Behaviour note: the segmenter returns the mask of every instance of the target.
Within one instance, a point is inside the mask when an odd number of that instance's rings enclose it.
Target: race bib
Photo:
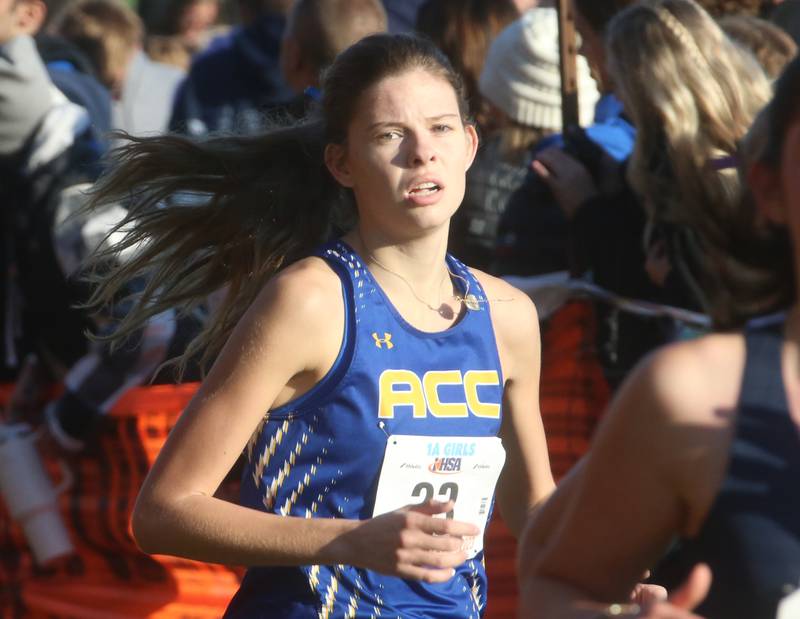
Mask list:
[[[452,511],[441,516],[474,524],[481,529],[467,552],[471,559],[482,550],[484,534],[495,486],[505,460],[505,451],[498,437],[435,437],[400,435],[391,435],[388,440],[378,485],[373,517],[416,503],[423,503],[433,499],[444,502],[452,500],[455,505]]]

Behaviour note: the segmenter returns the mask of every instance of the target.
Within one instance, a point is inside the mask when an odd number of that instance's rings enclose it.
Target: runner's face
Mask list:
[[[339,182],[353,189],[358,207],[362,230],[376,228],[393,238],[416,237],[437,230],[446,230],[450,219],[464,198],[465,173],[472,161],[477,147],[477,136],[472,126],[463,124],[455,91],[446,80],[423,69],[414,69],[401,74],[383,79],[361,95],[353,120],[348,129],[346,145],[330,147],[335,163],[329,166]]]

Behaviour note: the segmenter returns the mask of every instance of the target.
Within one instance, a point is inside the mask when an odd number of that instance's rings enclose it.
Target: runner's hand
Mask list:
[[[698,606],[706,596],[709,590],[712,578],[710,568],[704,564],[698,564],[693,569],[683,584],[669,595],[668,599],[664,599],[657,587],[650,585],[638,585],[633,595],[634,604],[613,604],[609,606],[597,617],[616,617],[632,619],[703,619],[691,611]],[[641,587],[651,587],[642,591]]]
[[[479,528],[473,524],[442,518],[434,518],[435,514],[443,514],[453,509],[453,502],[430,501],[426,503],[413,505],[366,520],[348,535],[354,565],[390,575],[432,583],[448,581],[454,574],[454,568],[462,564],[467,558],[464,548],[469,539],[479,534]]]

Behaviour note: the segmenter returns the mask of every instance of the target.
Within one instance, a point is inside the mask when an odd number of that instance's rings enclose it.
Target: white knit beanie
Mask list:
[[[505,28],[491,43],[479,81],[479,88],[482,95],[520,124],[532,127],[562,131],[561,88],[559,61],[558,22],[556,8],[535,8],[528,11],[520,18]],[[577,74],[580,122],[584,127],[594,121],[594,108],[599,98],[597,86],[590,74],[588,63],[583,56],[578,56]]]

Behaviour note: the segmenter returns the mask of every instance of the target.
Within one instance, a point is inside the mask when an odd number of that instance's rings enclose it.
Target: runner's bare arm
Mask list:
[[[200,390],[179,419],[143,486],[133,514],[134,535],[144,551],[221,563],[247,565],[349,564],[407,577],[439,582],[451,577],[451,569],[465,560],[459,537],[476,534],[475,526],[431,517],[432,513],[450,510],[447,504],[399,510],[368,521],[282,517],[246,508],[214,498],[213,494],[238,457],[260,420],[270,408],[287,402],[312,387],[331,367],[340,348],[344,322],[344,307],[339,279],[320,259],[306,259],[271,280],[234,331]]]
[[[503,420],[500,433],[507,455],[506,463],[497,485],[497,497],[502,516],[516,537],[520,536],[530,511],[550,495],[554,486],[539,405],[539,384],[541,359],[538,317],[535,306],[527,295],[499,279],[477,272],[487,294],[505,382],[503,405]]]
[[[696,534],[721,482],[732,433],[731,413],[736,403],[736,382],[741,375],[742,349],[726,341],[720,350],[720,335],[697,342],[682,343],[663,349],[644,362],[622,387],[601,425],[555,530],[534,565],[523,566],[521,594],[523,611],[531,617],[583,617],[587,602],[625,602],[641,575],[650,569],[674,536]],[[527,548],[520,550],[522,562]]]

